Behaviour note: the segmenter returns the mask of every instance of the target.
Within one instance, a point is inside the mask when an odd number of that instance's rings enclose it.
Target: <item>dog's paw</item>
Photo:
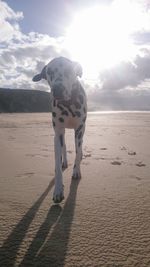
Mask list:
[[[80,170],[78,170],[74,169],[72,176],[72,179],[81,179],[81,174]]]
[[[54,196],[53,195],[53,200],[55,204],[57,204],[61,203],[64,198],[64,195],[62,193]]]
[[[64,192],[63,188],[60,190],[55,190],[53,195],[53,199],[54,203],[59,204],[57,203],[61,203],[64,198]]]

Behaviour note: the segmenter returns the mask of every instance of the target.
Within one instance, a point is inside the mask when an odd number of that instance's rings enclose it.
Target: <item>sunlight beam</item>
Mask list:
[[[124,1],[116,0],[111,5],[107,6],[95,6],[82,11],[77,14],[74,18],[72,25],[67,29],[66,33],[65,42],[65,46],[69,52],[72,58],[80,62],[85,70],[85,78],[88,77],[88,79],[96,79],[100,71],[106,68],[109,68],[122,61],[132,60],[132,59],[136,54],[137,52],[133,44],[130,35],[141,26],[139,21],[143,19],[141,10],[139,8],[135,3],[131,4],[129,0]]]

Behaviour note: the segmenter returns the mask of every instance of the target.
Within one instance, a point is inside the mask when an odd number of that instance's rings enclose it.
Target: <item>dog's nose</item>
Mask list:
[[[65,88],[64,87],[62,84],[55,84],[52,88],[53,96],[56,98],[58,98],[62,99],[63,97],[63,93]]]

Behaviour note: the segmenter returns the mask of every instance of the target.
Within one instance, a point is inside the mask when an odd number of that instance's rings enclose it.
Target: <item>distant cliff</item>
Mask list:
[[[6,89],[0,88],[0,113],[6,112],[4,113],[21,112],[49,112],[51,111],[50,100],[50,93],[36,90],[13,89]]]

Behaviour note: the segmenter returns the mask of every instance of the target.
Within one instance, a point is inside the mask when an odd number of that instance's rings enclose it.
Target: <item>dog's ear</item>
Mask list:
[[[46,70],[47,64],[42,70],[40,74],[38,74],[33,77],[32,81],[37,82],[41,80],[42,79],[43,79],[47,80],[46,75]]]
[[[74,64],[75,72],[77,76],[82,77],[83,72],[82,67],[78,62],[74,62]]]

